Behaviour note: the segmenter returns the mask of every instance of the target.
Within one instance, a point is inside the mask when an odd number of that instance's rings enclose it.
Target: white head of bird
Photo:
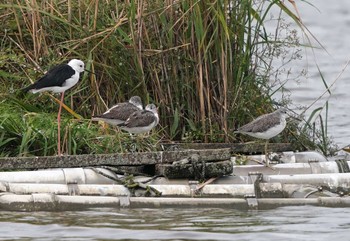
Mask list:
[[[159,109],[153,104],[149,104],[144,108],[147,110],[153,112],[153,113],[158,115],[157,109]]]
[[[288,111],[287,108],[281,107],[283,108],[279,108],[279,109],[275,111],[281,114],[282,118],[285,118],[289,116],[287,112]]]
[[[138,96],[132,96],[129,101],[129,103],[133,104],[134,105],[140,109],[143,109],[142,102],[141,98]]]
[[[148,104],[145,108],[145,110],[153,112],[157,120],[156,123],[157,123],[156,126],[159,122],[158,108],[153,104]]]
[[[79,73],[83,72],[85,67],[84,64],[84,62],[80,60],[76,59],[73,59],[69,61],[68,65],[73,68],[73,69]]]

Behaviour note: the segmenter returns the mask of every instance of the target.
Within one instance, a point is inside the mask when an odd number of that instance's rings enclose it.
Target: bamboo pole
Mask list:
[[[113,184],[115,185],[107,184],[51,184],[29,183],[3,183],[0,186],[0,191],[21,195],[27,195],[35,193],[48,193],[58,195],[100,196],[131,196],[131,194],[127,187],[123,185]],[[161,192],[163,197],[190,197],[194,196],[203,197],[203,196],[216,198],[220,196],[233,197],[240,197],[242,198],[246,195],[254,195],[254,187],[252,184],[236,185],[207,185],[199,192],[194,193],[190,185],[155,185],[153,184],[149,186]]]
[[[339,168],[337,163],[332,161],[333,162],[321,162],[299,163],[293,163],[277,164],[273,166],[273,169],[267,167],[263,165],[245,165],[237,166],[237,165],[233,167],[233,173],[238,176],[248,176],[252,172],[260,172],[266,175],[282,175],[305,174],[310,174],[333,173],[340,173]],[[350,161],[347,161],[348,165],[350,165]]]
[[[57,184],[65,184],[69,183],[80,184],[112,184],[115,182],[110,179],[103,176],[90,169],[76,168],[66,168],[64,169],[57,169],[45,170],[31,171],[9,172],[0,172],[0,181],[7,183],[26,183]],[[101,168],[95,168],[99,171],[105,174],[114,178],[118,177],[112,172],[108,170]]]
[[[188,207],[193,208],[203,208],[203,207],[236,209],[240,210],[245,209],[265,209],[286,206],[292,206],[309,205],[329,207],[350,207],[350,197],[329,197],[288,199],[284,198],[276,198],[258,199],[255,205],[250,205],[247,199],[241,198],[219,198],[215,199],[209,198],[173,198],[129,197],[112,197],[90,196],[68,196],[62,195],[40,194],[25,195],[3,194],[0,198],[0,210],[23,211],[48,211],[71,210],[81,210],[96,207],[110,207],[153,208],[175,207],[182,208]]]

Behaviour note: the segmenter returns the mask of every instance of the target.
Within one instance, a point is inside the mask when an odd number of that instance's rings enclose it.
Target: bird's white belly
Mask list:
[[[33,94],[41,92],[50,91],[54,93],[61,93],[70,88],[64,87],[55,86],[53,87],[49,87],[38,89],[33,89],[29,91],[33,93]]]
[[[138,134],[148,132],[155,126],[156,126],[157,122],[155,121],[150,124],[151,125],[140,127],[134,127],[130,128],[126,127],[121,127],[121,129],[123,129],[129,132],[134,134]]]
[[[66,80],[64,84],[61,88],[65,88],[65,90],[66,90],[72,87],[78,83],[79,79],[79,74],[76,72],[72,77]]]

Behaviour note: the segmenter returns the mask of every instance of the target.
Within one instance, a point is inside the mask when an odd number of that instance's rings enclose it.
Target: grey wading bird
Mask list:
[[[130,133],[137,134],[149,132],[152,129],[159,123],[159,117],[158,113],[157,108],[154,104],[148,104],[145,108],[145,110],[141,110],[137,111],[130,115],[130,116],[125,122],[118,125],[121,129],[126,131]]]
[[[131,114],[135,112],[143,109],[143,107],[141,99],[139,96],[132,96],[128,102],[122,102],[115,105],[102,114],[101,115],[93,116],[92,119],[94,121],[103,121],[111,125],[116,126],[123,123],[128,119]]]
[[[281,108],[273,112],[260,116],[251,122],[237,129],[234,133],[239,133],[251,136],[257,138],[266,140],[265,147],[265,152],[266,166],[269,166],[269,159],[267,155],[267,147],[269,140],[279,134],[285,129],[286,125],[287,109],[285,108]]]

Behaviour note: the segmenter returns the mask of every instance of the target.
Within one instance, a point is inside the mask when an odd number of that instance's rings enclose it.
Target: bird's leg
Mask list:
[[[272,169],[273,170],[275,170],[275,168],[271,167],[270,164],[270,160],[267,148],[268,146],[269,140],[267,140],[265,144],[265,163],[266,167],[268,167]]]
[[[269,162],[269,158],[267,150],[269,140],[267,138],[265,145],[265,162],[267,167],[270,167]]]
[[[57,119],[58,125],[58,139],[57,146],[58,152],[58,156],[61,156],[61,148],[60,131],[61,133],[60,129],[61,115],[62,105],[64,98],[64,92],[62,92],[61,95],[61,99],[60,103],[59,108]]]
[[[150,136],[150,131],[147,132],[142,134],[142,138],[149,138]]]

